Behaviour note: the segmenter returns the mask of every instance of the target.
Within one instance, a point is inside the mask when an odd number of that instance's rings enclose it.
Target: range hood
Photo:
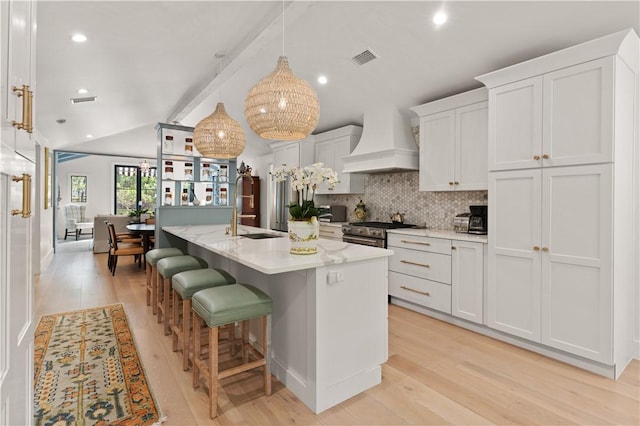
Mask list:
[[[343,157],[344,164],[343,173],[365,173],[412,170],[418,170],[418,150],[408,121],[402,115],[396,106],[373,106],[364,112],[363,125],[363,132],[358,144],[350,155]]]

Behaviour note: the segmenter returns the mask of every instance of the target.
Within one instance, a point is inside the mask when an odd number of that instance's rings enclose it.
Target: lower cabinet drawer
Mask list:
[[[449,314],[451,314],[451,286],[437,282],[389,271],[389,294],[392,296]]]
[[[442,254],[392,247],[394,254],[390,257],[389,264],[389,270],[417,277],[436,281],[447,284],[451,284],[451,256]]]

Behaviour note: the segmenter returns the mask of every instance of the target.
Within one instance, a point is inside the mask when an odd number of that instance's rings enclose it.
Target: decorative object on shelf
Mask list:
[[[359,221],[363,221],[366,219],[368,211],[367,212],[366,206],[361,199],[360,202],[359,202],[354,210],[354,214],[357,220]]]
[[[229,159],[238,157],[244,150],[245,146],[245,137],[244,132],[240,124],[229,116],[225,111],[224,104],[220,102],[213,113],[199,122],[196,126],[193,133],[195,146],[199,153],[206,158]]]
[[[287,58],[284,54],[285,27],[284,22],[284,0],[282,4],[282,27],[283,52],[274,71],[263,78],[249,91],[245,100],[245,117],[252,130],[264,139],[277,140],[300,140],[309,135],[315,128],[318,122],[319,114],[319,103],[317,94],[311,85],[304,80],[295,76],[289,66]]]
[[[322,182],[326,182],[329,188],[333,188],[338,181],[336,172],[319,162],[303,168],[282,166],[276,167],[272,173],[272,179],[278,182],[284,181],[290,176],[291,186],[297,193],[297,201],[293,202],[288,206],[291,218],[288,223],[289,237],[291,243],[290,254],[312,254],[317,253],[317,243],[319,232],[319,224],[317,220],[318,210],[315,206],[313,198],[317,185]]]
[[[151,166],[149,162],[145,159],[139,163],[139,166],[142,172],[147,172],[150,170]]]

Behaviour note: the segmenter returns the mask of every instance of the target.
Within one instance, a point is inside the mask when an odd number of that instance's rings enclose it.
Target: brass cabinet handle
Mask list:
[[[451,249],[452,250],[456,250],[457,249],[456,246],[452,246]]]
[[[430,268],[430,265],[427,264],[423,264],[415,262],[403,260],[399,261],[402,263],[418,266],[419,266],[427,268]]]
[[[542,247],[542,251],[545,252],[549,252],[549,248],[545,247]]]
[[[540,156],[538,155],[534,155],[533,158],[535,160],[539,160],[540,158]]]
[[[407,240],[401,240],[402,243],[413,244],[429,246],[431,246],[431,244],[427,242],[422,242]]]
[[[453,184],[454,186],[454,182],[448,182],[448,184],[452,186]]]
[[[405,290],[413,292],[427,296],[430,296],[430,293],[428,292],[418,290],[402,285],[399,287]]]
[[[16,93],[18,97],[23,97],[22,110],[22,122],[18,122],[12,119],[12,125],[29,133],[32,133],[33,129],[32,116],[33,92],[29,90],[29,85],[23,85],[23,87],[19,88],[15,86],[12,86],[12,91]]]
[[[549,159],[549,155],[545,154],[543,154],[542,158],[545,159]]]
[[[454,181],[454,185],[459,185],[459,182],[458,181]]]
[[[533,250],[535,251],[539,251],[540,249],[541,248],[537,246],[533,246]]]
[[[13,209],[11,212],[12,215],[16,215],[21,214],[23,218],[29,218],[31,215],[30,202],[31,204],[31,175],[23,172],[22,177],[12,176],[12,182],[18,182],[22,181],[23,185],[22,200],[22,209]]]

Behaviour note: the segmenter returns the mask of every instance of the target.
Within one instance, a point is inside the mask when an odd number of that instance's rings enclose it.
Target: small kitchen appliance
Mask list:
[[[346,222],[346,206],[342,205],[323,205],[318,207],[319,213],[318,220],[321,222]]]
[[[469,207],[471,212],[469,219],[468,232],[470,234],[487,235],[487,205],[474,205]]]
[[[453,223],[453,231],[460,233],[468,233],[469,229],[469,222],[471,213],[467,212],[466,213],[462,213],[455,216]]]

